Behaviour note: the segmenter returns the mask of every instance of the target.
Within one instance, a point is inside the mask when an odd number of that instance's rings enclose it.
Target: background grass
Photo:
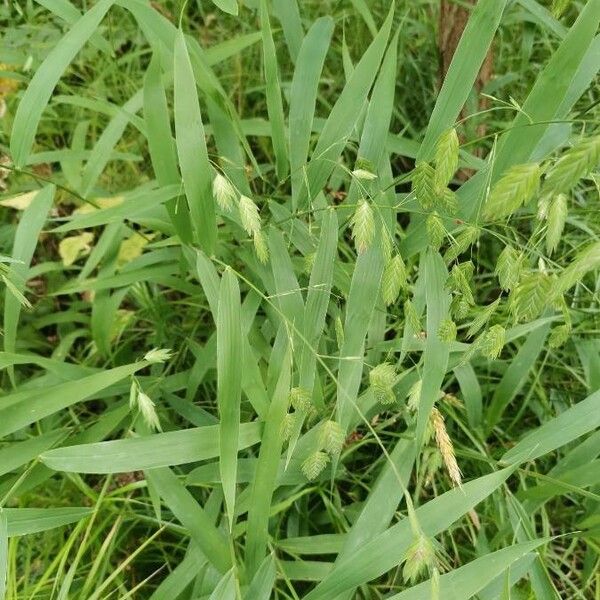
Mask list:
[[[0,557],[6,569],[5,598],[184,598],[340,598],[600,598],[598,516],[600,425],[598,314],[598,36],[598,2],[479,1],[441,91],[439,87],[438,2],[242,2],[234,16],[235,2],[80,2],[31,0],[1,3],[0,89],[7,113],[0,119],[3,185],[0,214],[3,333],[0,414]],[[479,115],[473,81],[493,38],[494,76],[484,87],[490,108]],[[430,189],[425,163],[456,194],[457,210]],[[233,197],[212,197],[215,174],[223,173]],[[528,194],[522,165],[532,163],[539,188]],[[453,144],[438,137],[456,125],[460,140],[460,165]],[[507,247],[515,252],[503,274],[499,257]],[[152,348],[172,349],[172,356],[147,355]],[[566,215],[555,201],[565,191]]]

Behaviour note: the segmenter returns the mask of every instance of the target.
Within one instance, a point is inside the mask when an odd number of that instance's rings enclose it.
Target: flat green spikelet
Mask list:
[[[333,456],[339,455],[343,447],[345,440],[345,433],[341,426],[336,421],[328,420],[321,424],[320,433],[320,443],[322,450]]]
[[[516,321],[529,321],[534,319],[540,315],[552,297],[554,283],[551,277],[544,273],[540,272],[534,272],[525,275],[511,292],[509,297],[510,307]]]
[[[425,211],[431,210],[435,204],[437,196],[435,189],[435,172],[432,166],[426,162],[420,162],[415,165],[412,183],[412,189],[418,202]]]
[[[567,197],[563,194],[558,194],[550,200],[547,215],[546,246],[546,250],[548,254],[552,254],[558,247],[565,225],[568,212]]]
[[[507,245],[499,255],[495,270],[495,273],[503,290],[508,291],[512,289],[518,282],[521,276],[523,269],[523,255],[519,253],[511,246]]]
[[[486,221],[496,221],[509,216],[535,196],[539,189],[541,173],[540,166],[536,163],[512,166],[507,172],[494,186],[485,204],[482,217]]]
[[[239,203],[239,212],[242,225],[248,234],[253,235],[260,232],[261,228],[261,221],[258,208],[254,201],[245,195],[241,195]]]
[[[589,174],[600,162],[600,134],[592,137],[584,139],[564,154],[549,171],[544,183],[544,193],[551,194],[567,193],[585,176]]]
[[[368,201],[361,199],[358,204],[351,220],[352,234],[356,247],[358,253],[362,253],[369,249],[373,241],[375,232],[375,221],[373,211]]]
[[[396,254],[387,264],[384,270],[381,287],[382,291],[382,296],[386,306],[392,305],[397,299],[401,290],[407,285],[407,276],[405,264],[400,255]]]
[[[459,140],[455,129],[451,128],[444,132],[440,137],[437,142],[435,150],[435,164],[434,187],[437,194],[443,194],[446,187],[451,180],[458,167],[459,157]]]
[[[303,462],[301,466],[302,472],[309,481],[313,481],[320,475],[327,465],[329,461],[329,456],[326,452],[320,451],[315,451],[308,456]]]

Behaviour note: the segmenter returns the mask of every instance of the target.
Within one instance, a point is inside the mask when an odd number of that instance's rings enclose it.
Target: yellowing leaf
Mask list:
[[[59,243],[59,254],[65,267],[70,266],[79,258],[89,253],[94,236],[92,232],[84,232],[78,235],[65,238]]]
[[[120,204],[125,200],[124,196],[116,196],[110,197],[98,198],[92,199],[93,204],[87,203],[79,207],[73,211],[72,215],[82,214],[86,214],[96,211],[94,210],[109,208]]]
[[[151,235],[145,235],[143,236],[137,232],[135,232],[128,238],[121,243],[119,250],[117,261],[118,265],[121,266],[133,260],[141,255],[145,246],[153,236]]]
[[[33,191],[17,195],[0,201],[0,205],[5,207],[12,208],[18,210],[25,210],[31,203],[33,199],[37,194],[38,190]]]

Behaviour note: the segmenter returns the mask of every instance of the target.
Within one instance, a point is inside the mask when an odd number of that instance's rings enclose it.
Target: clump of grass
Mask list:
[[[445,81],[435,92],[433,16],[426,5],[357,2],[349,4],[219,0],[185,4],[99,1],[85,7],[44,2],[0,14],[26,36],[27,46],[10,35],[0,74],[3,182],[0,263],[2,326],[0,430],[0,597],[225,599],[436,598],[593,598],[599,594],[597,539],[600,403],[597,357],[599,244],[596,211],[600,139],[592,68],[600,10],[597,3],[553,3],[554,16],[539,4],[482,0],[475,5]],[[477,129],[458,122],[491,43],[503,44],[487,112],[470,118],[486,123],[489,136],[468,138]]]

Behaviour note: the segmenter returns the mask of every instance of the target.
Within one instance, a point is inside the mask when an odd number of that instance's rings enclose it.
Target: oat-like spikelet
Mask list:
[[[458,466],[456,459],[452,442],[447,432],[445,425],[443,416],[438,409],[434,407],[431,413],[431,422],[434,430],[436,442],[442,456],[443,461],[453,484],[460,487],[462,483],[462,479],[461,472]]]

